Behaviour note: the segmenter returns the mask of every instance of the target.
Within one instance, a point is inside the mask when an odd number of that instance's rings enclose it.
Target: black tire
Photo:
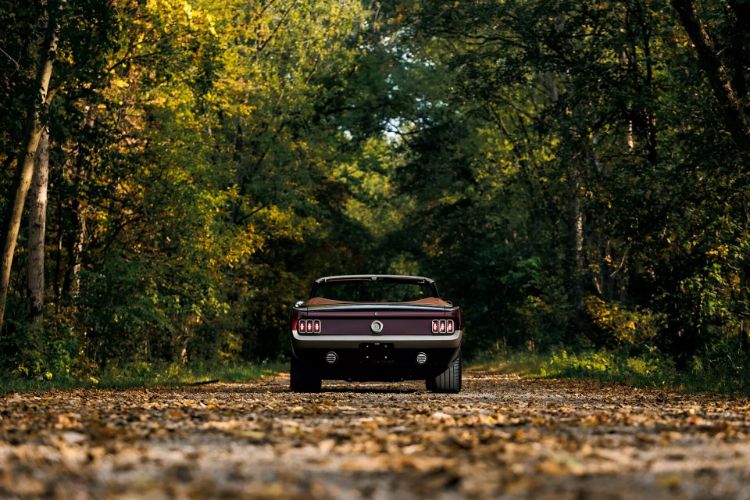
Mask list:
[[[433,392],[440,393],[456,393],[460,392],[462,384],[462,357],[460,351],[456,358],[450,364],[446,370],[438,375],[427,379],[426,384],[427,389]]]
[[[322,382],[320,374],[314,367],[310,366],[295,358],[292,357],[290,371],[290,389],[294,392],[319,392],[322,386]]]

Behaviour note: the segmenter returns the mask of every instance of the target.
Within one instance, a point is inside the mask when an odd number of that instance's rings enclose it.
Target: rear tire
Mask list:
[[[435,377],[431,377],[426,380],[426,386],[428,390],[438,393],[456,393],[460,392],[462,384],[462,357],[460,351],[456,358],[450,364],[446,370]]]
[[[290,389],[294,392],[304,392],[308,393],[321,391],[322,385],[322,380],[319,372],[313,367],[293,357],[291,360],[290,375]]]

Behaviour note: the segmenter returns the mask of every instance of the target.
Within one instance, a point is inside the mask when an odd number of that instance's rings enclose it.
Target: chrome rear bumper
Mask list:
[[[358,348],[360,344],[365,343],[370,344],[375,343],[392,344],[395,349],[410,349],[423,348],[428,349],[457,348],[461,345],[462,331],[458,329],[453,335],[300,335],[296,330],[292,330],[292,344],[295,351],[299,349],[335,349]]]

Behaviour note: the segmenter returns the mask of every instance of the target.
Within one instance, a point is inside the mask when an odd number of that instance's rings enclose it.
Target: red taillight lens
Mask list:
[[[432,320],[431,325],[431,330],[433,334],[453,334],[455,331],[455,325],[454,320],[450,319],[446,320],[442,319],[440,320]]]
[[[320,320],[313,320],[309,319],[305,320],[303,319],[297,322],[296,328],[299,333],[316,334],[321,333],[322,329],[322,324]]]

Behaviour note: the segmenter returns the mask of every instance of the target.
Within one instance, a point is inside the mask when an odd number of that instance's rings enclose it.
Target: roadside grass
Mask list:
[[[475,369],[488,370],[503,373],[514,373],[526,378],[567,378],[596,380],[601,382],[621,384],[637,387],[665,388],[686,392],[708,392],[724,394],[750,395],[750,374],[747,367],[737,362],[714,363],[708,366],[696,362],[687,370],[679,370],[669,361],[653,355],[632,356],[606,350],[590,350],[572,351],[564,349],[557,349],[546,353],[513,351],[483,355],[469,363],[469,370]]]
[[[273,375],[288,369],[287,364],[279,361],[258,363],[210,364],[190,364],[184,365],[176,363],[165,364],[143,363],[133,363],[108,367],[96,376],[91,376],[84,378],[62,377],[48,379],[41,377],[31,379],[0,376],[0,393],[42,391],[61,389],[90,388],[108,388],[113,389],[171,387],[198,385],[215,382],[246,382]]]
[[[538,377],[540,372],[541,366],[546,359],[546,356],[539,353],[518,351],[505,351],[503,352],[496,352],[484,353],[469,359],[466,367],[467,371],[475,371],[479,370],[505,374],[515,374],[525,378],[531,378]]]

